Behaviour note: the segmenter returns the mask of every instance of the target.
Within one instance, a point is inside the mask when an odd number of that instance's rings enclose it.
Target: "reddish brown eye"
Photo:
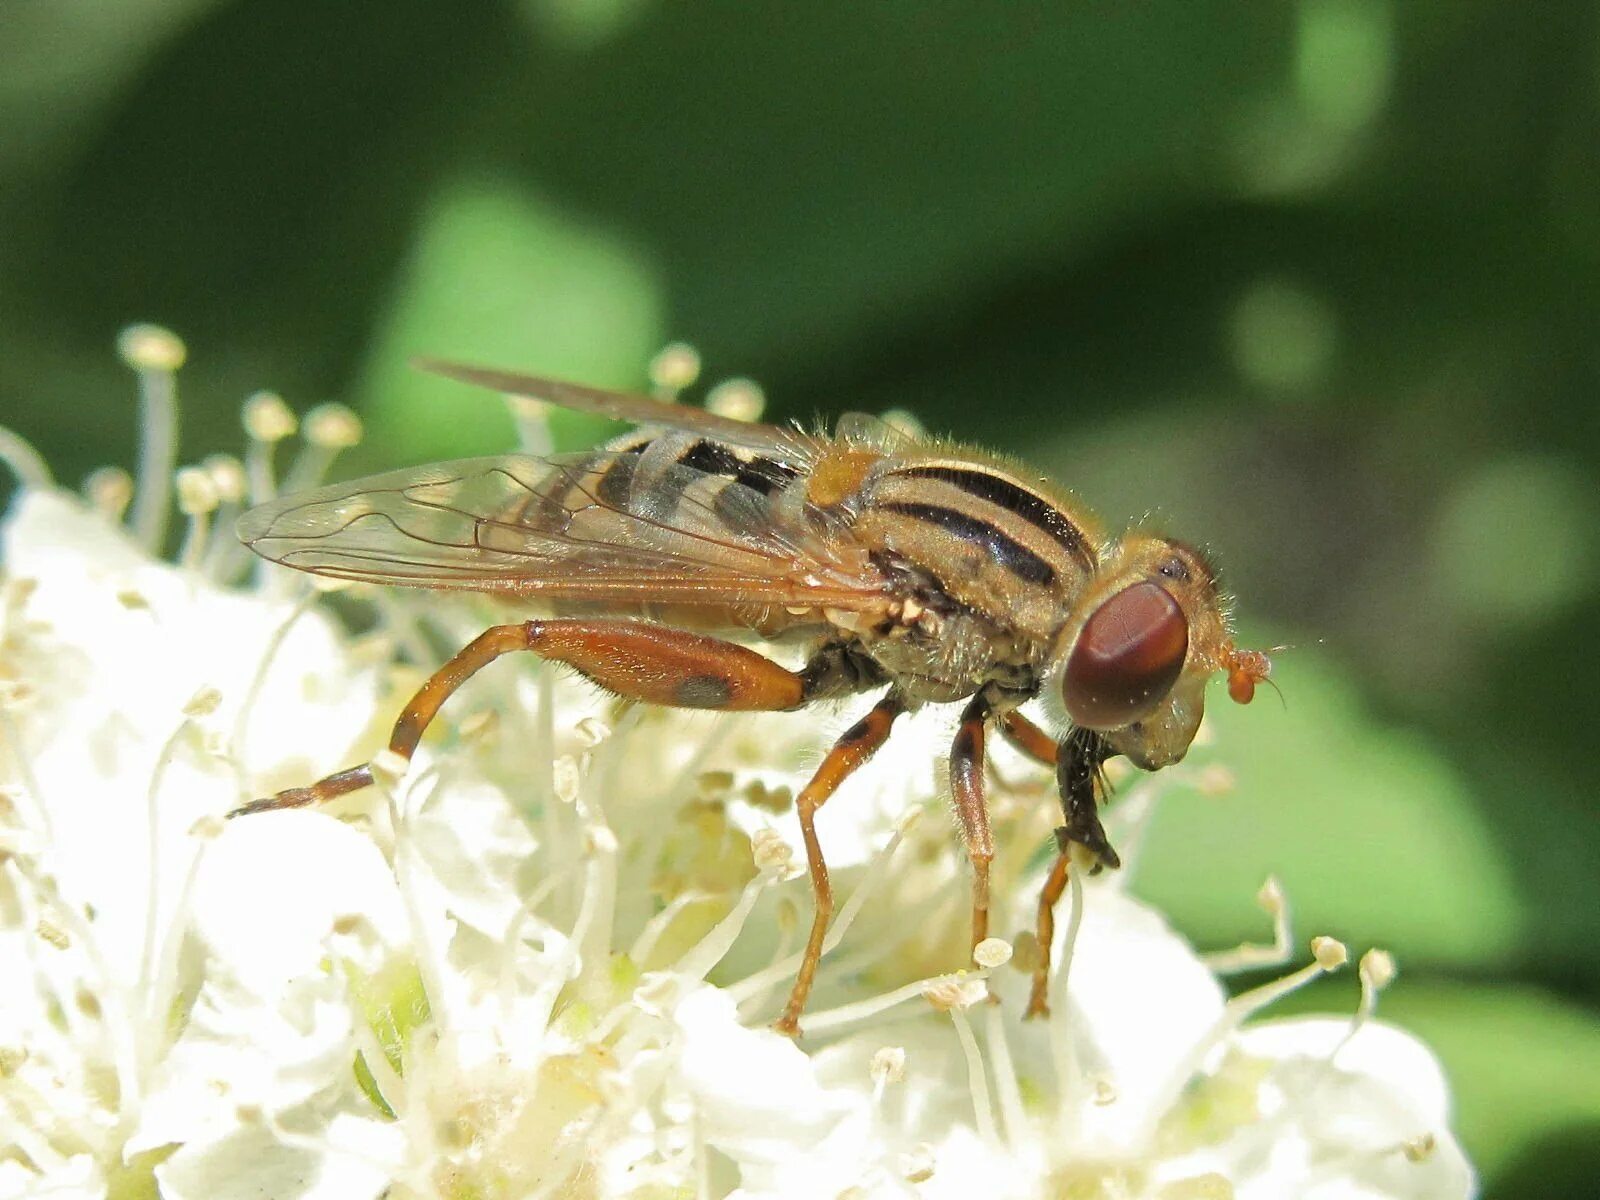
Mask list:
[[[1188,646],[1188,626],[1181,608],[1167,591],[1153,582],[1142,582],[1126,587],[1102,603],[1087,620],[1068,659],[1062,686],[1066,708],[1074,723],[1087,728],[1110,729],[1123,727],[1149,714],[1164,697],[1181,674]]]

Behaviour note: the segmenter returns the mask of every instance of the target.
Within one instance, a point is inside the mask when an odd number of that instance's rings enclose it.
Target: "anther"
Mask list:
[[[974,962],[981,968],[992,969],[1005,965],[1012,957],[1013,949],[1010,943],[1001,938],[991,937],[979,942],[974,948],[972,954]]]
[[[245,400],[242,411],[243,425],[248,435],[255,441],[271,444],[293,435],[297,427],[296,417],[280,395],[269,391],[257,391]]]
[[[615,856],[620,847],[619,841],[613,830],[608,826],[601,824],[589,824],[584,830],[585,852],[590,855]]]
[[[905,1049],[899,1046],[885,1046],[874,1052],[869,1060],[868,1069],[869,1075],[875,1085],[881,1086],[900,1082],[905,1078],[907,1057]]]
[[[321,449],[338,450],[352,447],[360,442],[363,432],[362,422],[355,412],[346,406],[338,403],[326,403],[313,408],[305,415],[303,426],[306,440]]]
[[[235,456],[223,454],[213,454],[203,459],[200,465],[209,477],[221,503],[236,503],[242,500],[246,494],[247,480],[243,466]]]
[[[555,760],[552,766],[552,784],[556,798],[565,804],[575,804],[577,799],[581,782],[581,775],[578,763],[572,756],[564,755]]]
[[[1271,916],[1275,917],[1284,911],[1286,904],[1286,895],[1281,882],[1276,875],[1271,875],[1265,880],[1255,896],[1255,903]]]
[[[1436,1148],[1436,1137],[1431,1133],[1426,1133],[1402,1142],[1401,1151],[1405,1158],[1412,1163],[1422,1163],[1432,1156]]]
[[[923,993],[931,1005],[940,1011],[955,1011],[964,1010],[983,1001],[988,995],[987,986],[982,979],[959,973],[930,981],[923,988]]]
[[[1397,965],[1392,955],[1384,950],[1375,948],[1367,951],[1361,958],[1358,969],[1358,974],[1363,985],[1377,991],[1381,991],[1392,983],[1397,974]]]
[[[222,694],[216,687],[204,686],[195,692],[183,708],[183,714],[190,719],[202,718],[213,714],[221,703]]]
[[[1343,942],[1328,936],[1318,936],[1311,940],[1311,951],[1318,967],[1325,971],[1333,971],[1345,965],[1349,958],[1348,950]]]
[[[669,344],[656,354],[649,366],[649,378],[658,398],[671,400],[680,392],[694,383],[700,374],[701,364],[699,353],[692,345],[682,342],[674,342]]]
[[[190,466],[179,469],[175,477],[179,511],[191,517],[214,512],[220,502],[220,497],[211,475],[201,467]]]
[[[930,1180],[935,1172],[935,1156],[933,1147],[920,1143],[898,1156],[899,1173],[908,1183],[917,1184]]]
[[[714,414],[736,420],[752,422],[760,418],[765,408],[766,401],[764,391],[755,381],[745,378],[733,378],[720,383],[710,390],[705,399],[705,408]]]
[[[582,718],[575,724],[574,731],[579,741],[587,748],[597,747],[611,735],[612,730],[604,721],[592,716]]]
[[[756,830],[751,837],[751,846],[754,862],[759,872],[783,879],[793,878],[801,872],[795,861],[793,849],[781,835],[772,829],[762,828]]]
[[[136,324],[126,328],[119,334],[117,342],[118,352],[128,366],[138,371],[175,372],[183,366],[186,358],[186,347],[178,336],[165,328],[152,324]]]
[[[187,832],[191,836],[204,841],[213,840],[220,836],[227,826],[224,819],[214,814],[207,814],[196,820],[189,828]]]

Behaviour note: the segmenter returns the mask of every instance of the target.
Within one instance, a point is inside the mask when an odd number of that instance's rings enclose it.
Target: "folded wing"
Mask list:
[[[237,528],[242,541],[263,558],[315,574],[352,580],[625,605],[645,603],[835,607],[865,612],[885,604],[886,581],[839,517],[805,505],[794,491],[751,475],[702,470],[647,453],[648,439],[630,447],[551,457],[507,456],[463,460],[392,472],[285,497],[244,514]]]

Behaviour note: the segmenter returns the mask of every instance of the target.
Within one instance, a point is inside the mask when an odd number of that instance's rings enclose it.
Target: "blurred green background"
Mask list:
[[[1600,728],[1597,462],[1600,438],[1600,21],[1593,3],[1351,0],[1046,5],[657,3],[652,0],[345,0],[4,0],[0,18],[0,418],[35,442],[65,481],[133,455],[136,410],[112,338],[129,321],[158,320],[186,337],[184,457],[239,447],[238,402],[267,385],[299,407],[339,398],[361,409],[370,433],[343,473],[505,447],[512,428],[496,401],[405,369],[414,352],[467,357],[610,385],[639,386],[648,356],[670,337],[696,343],[712,377],[755,376],[780,417],[907,406],[935,429],[1024,453],[1115,519],[1151,519],[1213,549],[1257,641],[1300,643],[1279,665],[1286,698],[1218,712],[1219,757],[1239,774],[1232,795],[1173,799],[1156,830],[1140,884],[1209,946],[1262,932],[1250,896],[1269,869],[1284,878],[1303,937],[1320,931],[1396,951],[1404,973],[1381,1007],[1432,1041],[1455,1079],[1462,1132],[1493,1197],[1594,1196],[1600,1163],[1600,821],[1591,756]],[[1348,974],[1313,997],[1324,1008],[1354,1005]]]

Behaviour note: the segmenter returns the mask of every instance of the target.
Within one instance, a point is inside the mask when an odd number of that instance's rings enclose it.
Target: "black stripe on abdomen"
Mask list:
[[[716,442],[700,440],[676,459],[680,465],[711,475],[725,477],[762,495],[769,495],[795,477],[797,473],[795,469],[777,461],[760,457],[742,458],[728,447]]]
[[[1014,513],[1046,534],[1062,546],[1088,571],[1093,571],[1095,563],[1083,533],[1067,516],[1043,498],[1002,476],[980,469],[943,466],[906,467],[892,473],[897,477],[933,479],[949,484],[977,498],[987,501]]]
[[[1056,573],[1049,563],[989,523],[952,508],[936,505],[908,502],[885,502],[875,506],[881,511],[896,513],[937,526],[962,541],[988,548],[998,563],[1025,582],[1048,586],[1056,580]]]

